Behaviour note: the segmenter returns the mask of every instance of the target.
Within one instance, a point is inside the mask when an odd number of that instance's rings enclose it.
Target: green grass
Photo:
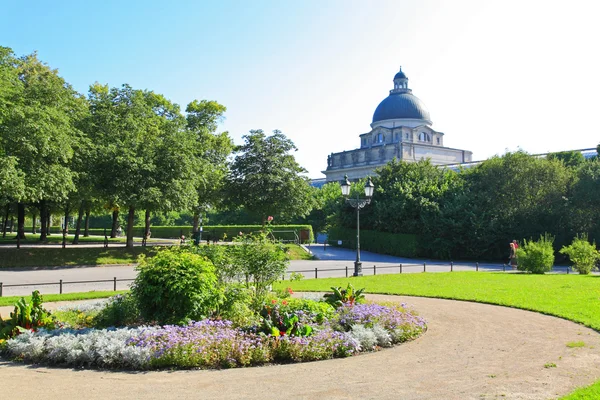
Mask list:
[[[585,347],[585,343],[582,341],[576,341],[578,342],[573,342],[567,343],[566,347],[572,348]]]
[[[79,241],[81,243],[104,243],[104,236],[91,236],[85,237],[80,234]],[[25,234],[25,239],[21,240],[21,244],[39,244],[40,234]],[[17,244],[16,233],[11,233],[7,233],[5,238],[0,237],[0,244]],[[55,233],[47,236],[47,243],[62,243],[62,234],[57,234]],[[108,238],[109,243],[126,243],[126,237],[118,237],[116,238]],[[150,238],[147,242],[160,242],[171,241],[178,242],[178,240],[170,239]],[[67,245],[71,244],[74,238],[74,234],[69,234],[67,237]],[[143,238],[136,237],[134,239],[134,243],[141,243]]]
[[[128,291],[98,291],[96,292],[85,292],[62,294],[49,294],[43,295],[43,301],[46,302],[70,301],[81,300],[105,298],[120,294]],[[9,297],[0,297],[0,306],[12,306],[22,297],[24,297],[29,300],[31,296],[7,296]]]
[[[329,291],[332,286],[345,286],[351,282],[355,288],[366,288],[366,292],[371,293],[420,296],[472,301],[519,308],[556,316],[580,323],[600,332],[600,276],[588,275],[539,275],[471,272],[454,272],[452,273],[433,273],[384,275],[349,278],[333,278],[280,282],[273,287],[277,290],[290,285],[294,291]],[[600,398],[600,380],[591,385],[580,389],[560,400],[571,400]],[[555,367],[548,363],[546,368]]]
[[[0,248],[0,268],[11,267],[33,267],[56,266],[95,265],[128,264],[135,263],[139,254],[153,255],[157,250],[155,247],[136,247],[129,249],[123,247],[115,248],[70,248],[68,247],[64,249],[60,248]]]
[[[301,246],[293,244],[286,244],[285,246],[287,253],[290,257],[291,260],[312,260],[313,258],[311,254],[304,250]]]
[[[368,293],[407,295],[464,300],[501,305],[535,311],[568,319],[600,331],[600,277],[591,275],[543,275],[467,272],[454,272],[448,273],[392,274],[351,278],[332,278],[291,282],[285,282],[279,285],[291,286],[294,291],[330,291],[331,286],[345,286],[350,282],[357,288],[365,287]]]
[[[600,380],[592,385],[584,388],[579,389],[569,395],[563,397],[559,400],[581,400],[600,399]]]

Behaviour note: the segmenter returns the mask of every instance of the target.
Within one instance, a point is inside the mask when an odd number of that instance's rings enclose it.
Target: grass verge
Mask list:
[[[43,295],[43,301],[46,302],[71,301],[93,299],[105,298],[120,294],[128,291],[98,291],[96,292],[83,292],[63,294],[49,294]],[[30,300],[31,296],[9,296],[7,297],[0,297],[0,306],[13,306],[21,297],[25,297],[26,299]]]

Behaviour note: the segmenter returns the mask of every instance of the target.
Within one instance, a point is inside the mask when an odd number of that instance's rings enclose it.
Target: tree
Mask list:
[[[187,130],[195,137],[194,170],[196,174],[195,182],[197,195],[197,201],[192,208],[193,216],[193,232],[198,233],[199,219],[200,213],[220,204],[223,198],[222,193],[224,180],[227,174],[227,159],[233,148],[233,142],[226,132],[215,134],[218,122],[222,120],[226,107],[215,101],[193,100],[186,108],[186,114]]]
[[[109,90],[107,86],[96,84],[90,88],[91,122],[91,135],[96,145],[96,163],[99,172],[97,184],[110,207],[115,211],[122,207],[128,209],[127,224],[127,247],[133,247],[133,227],[136,208],[146,209],[146,221],[148,227],[150,210],[159,210],[164,211],[178,207],[187,208],[195,201],[194,154],[194,139],[183,127],[184,122],[177,106],[158,94],[147,91],[135,90],[127,85]]]
[[[85,100],[79,95],[59,76],[57,71],[52,69],[38,59],[36,53],[22,57],[14,62],[9,68],[15,68],[19,84],[13,88],[16,92],[12,99],[8,112],[2,112],[2,147],[5,155],[18,158],[18,169],[25,174],[25,195],[18,204],[18,236],[24,238],[25,203],[38,204],[42,215],[46,214],[48,200],[61,202],[66,199],[68,193],[74,190],[74,172],[68,167],[73,154],[73,147],[79,133],[75,123],[81,119],[86,108]],[[47,232],[42,227],[40,240],[45,240]]]
[[[279,216],[283,218],[307,215],[313,207],[309,179],[301,175],[306,172],[289,152],[296,149],[294,143],[279,131],[274,131],[272,136],[266,136],[262,130],[251,130],[250,134],[243,136],[245,143],[235,149],[236,155],[231,166],[226,189],[230,204],[243,206],[250,211],[261,215],[263,227],[268,216]]]
[[[564,166],[573,167],[577,167],[585,162],[585,158],[580,151],[565,151],[561,152],[552,153],[548,154],[547,159],[551,160],[555,159],[560,160],[566,165]]]

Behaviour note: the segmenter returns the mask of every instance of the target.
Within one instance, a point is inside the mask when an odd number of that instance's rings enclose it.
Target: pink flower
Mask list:
[[[273,217],[272,216],[268,216],[267,220],[268,222],[272,222],[273,221]]]

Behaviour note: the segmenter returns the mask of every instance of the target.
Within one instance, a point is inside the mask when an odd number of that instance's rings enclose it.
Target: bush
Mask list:
[[[131,288],[131,292],[139,308],[141,317],[148,322],[156,321],[161,324],[183,323],[190,320],[200,320],[214,313],[222,301],[223,289],[218,283],[214,265],[208,260],[202,256],[188,251],[184,248],[161,249],[151,260],[141,256],[139,265],[136,269],[138,274]]]
[[[140,316],[136,301],[131,294],[127,293],[128,294],[122,294],[111,297],[104,307],[93,317],[92,324],[95,328],[116,327],[120,327],[128,325],[133,325],[139,322]]]
[[[254,306],[257,311],[262,305],[271,285],[276,281],[280,279],[287,269],[289,262],[284,248],[281,244],[272,242],[264,233],[252,235],[244,235],[238,239],[238,244],[231,247],[232,263],[238,267],[241,274],[245,276],[247,287],[253,286],[254,290]]]
[[[526,271],[537,274],[542,274],[551,271],[554,263],[554,255],[553,242],[554,238],[548,234],[544,234],[537,242],[530,239],[529,241],[525,240],[523,241],[523,245],[517,249],[518,269],[522,271]]]
[[[559,253],[568,255],[573,264],[573,268],[581,274],[589,274],[592,269],[597,269],[596,263],[600,260],[600,253],[596,248],[595,241],[592,245],[588,240],[587,234],[583,234],[574,238],[572,244],[568,246],[564,246]]]

